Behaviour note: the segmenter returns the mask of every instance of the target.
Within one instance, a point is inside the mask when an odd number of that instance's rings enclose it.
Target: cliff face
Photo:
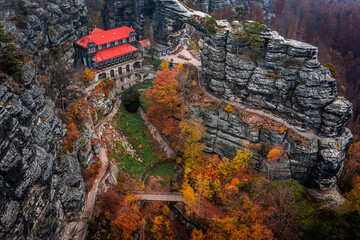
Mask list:
[[[293,40],[286,40],[275,32],[269,31],[263,34],[264,48],[264,57],[254,61],[248,56],[248,43],[235,43],[231,30],[225,30],[219,34],[210,34],[205,31],[204,37],[200,47],[202,63],[202,76],[204,84],[208,90],[218,97],[235,103],[244,104],[254,109],[258,108],[274,116],[284,120],[294,128],[298,134],[307,139],[308,143],[304,146],[299,146],[296,140],[287,133],[279,135],[279,130],[261,128],[253,132],[238,115],[231,114],[227,116],[220,112],[210,113],[210,118],[204,117],[205,124],[209,127],[207,141],[208,151],[217,153],[224,156],[232,157],[243,141],[247,140],[254,144],[261,142],[268,142],[274,145],[282,145],[288,155],[288,160],[270,164],[263,156],[257,166],[260,170],[265,168],[268,172],[270,166],[274,178],[293,178],[309,187],[316,187],[322,189],[327,189],[332,187],[336,184],[336,180],[341,171],[346,150],[352,138],[351,131],[344,127],[352,112],[352,104],[344,98],[338,96],[335,82],[328,69],[321,66],[317,60],[317,47]]]
[[[272,15],[269,11],[270,0],[195,0],[194,3],[195,5],[198,4],[200,5],[203,12],[210,13],[214,12],[214,10],[230,6],[234,8],[237,6],[242,6],[247,10],[251,9],[251,2],[256,3],[256,4],[266,17],[270,19]]]
[[[24,89],[20,91],[11,90],[11,81],[0,86],[0,203],[0,239],[46,239],[62,237],[62,231],[65,224],[80,215],[85,201],[85,189],[77,159],[71,156],[65,155],[58,156],[57,152],[59,145],[59,141],[64,135],[61,122],[57,116],[54,103],[45,96],[45,91],[35,76],[35,70],[26,65],[23,67],[24,77]]]
[[[265,127],[259,121],[255,130],[238,114],[233,113],[227,114],[221,110],[215,111],[193,108],[192,115],[202,117],[208,129],[207,136],[205,140],[208,152],[231,158],[246,140],[252,145],[264,143],[281,146],[284,150],[287,157],[279,162],[269,163],[265,157],[254,151],[255,167],[270,174],[273,178],[284,179],[295,179],[307,186],[325,189],[333,187],[341,171],[346,150],[352,138],[351,132],[344,127],[352,112],[352,104],[344,98],[337,96],[335,81],[331,76],[329,70],[321,66],[317,59],[318,48],[307,44],[292,40],[287,40],[280,36],[276,32],[268,31],[262,36],[265,45],[263,49],[264,57],[255,62],[247,55],[248,47],[246,43],[235,43],[233,35],[225,26],[220,34],[211,34],[207,31],[194,19],[204,16],[203,13],[188,10],[182,4],[175,0],[155,0],[150,4],[155,4],[153,17],[157,22],[158,38],[164,42],[176,39],[176,32],[180,32],[185,23],[189,23],[202,32],[200,51],[202,66],[202,78],[205,86],[211,93],[219,98],[264,111],[292,126],[290,130],[280,134],[279,130]],[[213,8],[230,5],[241,5],[235,1],[220,1],[210,0],[201,2],[207,7]],[[249,6],[250,1],[241,1],[242,5]],[[269,1],[260,1],[264,7],[268,5]],[[262,122],[269,122],[265,117]]]
[[[227,32],[223,34],[218,34],[211,36],[206,36],[201,47],[201,52],[204,84],[217,95],[229,100],[271,110],[278,115],[291,121],[297,120],[299,127],[310,128],[320,135],[329,136],[339,136],[344,130],[344,126],[352,113],[352,104],[344,98],[338,96],[335,81],[331,76],[329,69],[321,66],[317,60],[317,48],[308,44],[292,40],[286,40],[275,32],[268,32],[263,36],[265,44],[264,51],[266,56],[254,63],[247,54],[248,47],[245,43],[235,44],[231,33]]]
[[[142,38],[143,36],[143,31],[147,18],[155,21],[155,36],[157,41],[164,44],[169,44],[175,42],[180,30],[181,32],[185,26],[184,24],[186,20],[190,15],[186,8],[176,0],[141,0],[129,1],[131,0],[115,1],[106,1],[106,6],[103,12],[103,17],[107,28],[111,28],[123,26],[125,25],[133,27]]]
[[[254,114],[250,114],[237,109],[229,113],[223,110],[226,105],[224,104],[216,110],[212,110],[196,107],[190,107],[191,116],[202,119],[204,124],[207,128],[207,134],[204,140],[206,147],[205,151],[209,153],[216,153],[223,157],[234,159],[238,149],[243,148],[245,144],[251,149],[254,161],[252,164],[254,168],[267,174],[270,178],[282,180],[289,179],[293,179],[310,188],[328,189],[335,185],[342,168],[342,162],[345,156],[345,152],[351,140],[352,136],[351,132],[347,129],[339,136],[335,138],[318,137],[308,138],[302,136],[289,129],[284,130],[283,132],[279,130],[282,125],[278,122],[273,121]],[[261,147],[266,145],[270,147],[275,146],[284,152],[277,161],[271,162],[267,160],[266,154],[261,153]],[[251,118],[259,120],[251,121]]]
[[[7,31],[11,32],[16,37],[16,41],[20,49],[28,51],[32,54],[34,59],[40,63],[47,64],[45,56],[49,56],[49,50],[53,48],[58,49],[63,43],[68,42],[71,50],[72,42],[77,39],[87,34],[88,29],[87,22],[88,11],[85,0],[68,0],[30,1],[20,0],[20,4],[27,10],[27,15],[25,16],[26,22],[25,26],[18,27],[14,24],[20,16],[12,9],[11,13],[15,16],[15,22],[9,21],[7,25]],[[68,54],[71,56],[72,51]]]

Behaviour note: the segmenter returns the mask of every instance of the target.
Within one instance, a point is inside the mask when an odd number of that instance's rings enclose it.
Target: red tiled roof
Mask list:
[[[112,42],[123,39],[128,37],[131,32],[135,32],[135,30],[126,26],[122,27],[105,31],[99,31],[102,29],[94,29],[93,32],[95,31],[96,33],[88,35],[74,42],[76,44],[83,48],[86,48],[89,43],[94,43],[98,46]]]
[[[106,49],[99,51],[96,54],[92,59],[92,61],[97,62],[101,62],[114,58],[127,54],[138,51],[138,49],[127,43],[120,45]]]
[[[146,39],[139,41],[139,44],[143,47],[145,48],[151,46],[151,43],[149,39]]]
[[[95,27],[92,31],[90,35],[96,34],[97,33],[103,32],[105,31],[99,28],[97,28]]]

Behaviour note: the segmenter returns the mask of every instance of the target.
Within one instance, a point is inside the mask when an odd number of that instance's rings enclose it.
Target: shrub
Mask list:
[[[227,111],[229,113],[233,111],[232,106],[229,104],[227,104],[226,108],[225,106],[225,111]]]
[[[323,66],[327,68],[330,70],[330,71],[333,78],[338,78],[339,76],[338,72],[336,70],[334,65],[330,63],[328,63]]]
[[[138,108],[140,105],[140,98],[139,100],[140,94],[135,89],[134,87],[130,87],[123,92],[121,96],[121,99],[124,105],[125,109],[129,112],[136,112]]]
[[[271,149],[267,155],[267,159],[272,162],[273,161],[277,160],[278,159],[279,159],[280,150],[276,148],[272,148],[274,149]]]
[[[216,19],[214,15],[212,14],[213,15],[203,17],[201,20],[202,23],[206,30],[213,34],[216,33]]]
[[[103,206],[105,209],[106,210],[112,213],[115,213],[119,207],[120,203],[121,203],[121,199],[119,195],[114,191],[108,191],[103,194],[101,198],[102,200]]]
[[[94,232],[95,231],[97,227],[97,223],[92,219],[89,219],[87,222],[89,231],[92,232]]]
[[[261,33],[268,29],[267,28],[266,25],[263,24],[258,21],[252,21],[246,23],[241,30],[235,31],[233,31],[233,35],[235,42],[235,43],[240,44],[238,43],[244,42],[248,44],[248,54],[253,58],[256,60],[260,57],[263,57],[265,53],[263,50],[264,45],[264,41],[261,36]]]

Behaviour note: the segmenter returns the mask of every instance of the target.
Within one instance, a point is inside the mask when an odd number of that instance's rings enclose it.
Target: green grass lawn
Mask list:
[[[121,149],[120,153],[112,155],[112,157],[122,164],[118,165],[120,170],[124,170],[134,176],[138,178],[144,174],[146,169],[151,163],[155,161],[159,161],[162,154],[157,143],[151,137],[148,132],[147,126],[146,126],[139,113],[130,113],[125,110],[123,104],[119,109],[116,116],[117,121],[115,126],[117,130],[123,132],[127,137],[129,142],[134,148],[138,157],[143,161],[142,163],[135,159],[129,154],[125,150],[121,145],[121,142],[116,145]]]
[[[144,81],[133,86],[136,90],[141,89],[147,89],[153,87],[154,81],[154,79],[146,79],[148,80],[144,80]]]
[[[146,112],[148,111],[151,105],[148,101],[146,96],[146,92],[143,91],[138,93],[140,93],[140,104],[143,108],[145,111]]]
[[[175,168],[174,170],[175,163],[170,163],[159,166],[152,171],[151,175],[156,176],[160,176],[164,178],[165,182],[169,182],[174,174],[175,172]]]

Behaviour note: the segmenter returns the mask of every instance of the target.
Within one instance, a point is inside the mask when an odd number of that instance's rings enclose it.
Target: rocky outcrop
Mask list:
[[[19,0],[20,4],[24,6],[27,10],[28,15],[24,16],[27,21],[25,26],[17,26],[14,24],[20,16],[15,11],[11,11],[15,18],[15,22],[8,22],[7,27],[7,31],[11,32],[15,37],[18,46],[21,50],[25,50],[30,52],[36,60],[43,64],[47,64],[45,56],[48,56],[50,49],[56,49],[58,50],[63,43],[68,42],[69,47],[65,50],[71,50],[72,42],[77,39],[87,34],[88,29],[87,22],[88,12],[85,0],[66,0],[36,1],[31,1]]]
[[[323,189],[323,190],[331,188],[336,184],[337,178],[341,172],[346,149],[348,147],[352,137],[351,133],[347,128],[340,136],[334,137],[328,137],[306,138],[289,129],[281,130],[282,125],[277,122],[269,120],[255,114],[251,114],[239,108],[229,113],[223,110],[227,105],[223,104],[216,110],[211,110],[207,108],[194,107],[190,107],[190,116],[202,119],[204,124],[207,128],[207,133],[204,141],[206,145],[205,151],[209,153],[216,153],[223,157],[233,159],[240,148],[249,147],[252,152],[253,159],[256,160],[252,164],[258,170],[263,172],[273,179],[293,179],[301,183],[306,187]],[[261,153],[261,148],[267,146],[271,148],[275,147],[284,151],[277,161],[271,162],[267,160],[266,153]],[[252,122],[251,119],[259,119]]]
[[[288,159],[275,163],[269,163],[264,156],[260,157],[255,152],[254,157],[257,161],[256,167],[260,170],[271,171],[274,178],[292,178],[302,183],[306,186],[327,189],[333,187],[336,183],[337,177],[341,172],[345,152],[352,138],[352,133],[344,126],[352,113],[352,104],[343,97],[338,96],[335,81],[331,76],[329,69],[321,66],[317,59],[318,49],[311,45],[293,40],[284,39],[275,32],[269,30],[261,35],[264,45],[262,49],[264,57],[256,59],[249,57],[249,45],[245,42],[236,42],[231,27],[225,27],[215,34],[211,34],[205,30],[200,49],[200,53],[202,61],[202,78],[205,86],[213,95],[236,104],[242,104],[253,109],[260,109],[269,113],[276,118],[282,119],[307,141],[307,145],[299,145],[295,139],[289,134],[279,134],[277,129],[271,131],[265,128],[261,128],[255,131],[250,128],[236,115],[232,113],[227,116],[224,112],[210,113],[210,122],[205,117],[205,122],[209,129],[206,142],[208,151],[232,158],[245,140],[253,144],[268,142],[272,145],[280,145],[285,149]]]
[[[273,13],[272,15],[269,11],[270,1],[268,0],[195,0],[194,3],[196,5],[200,5],[201,7],[201,11],[205,12],[206,13],[213,13],[215,10],[230,6],[234,8],[237,6],[242,6],[248,11],[250,11],[252,6],[251,3],[256,4],[256,8],[257,7],[262,11],[265,18],[269,19],[273,18]]]
[[[132,26],[142,38],[147,17],[155,22],[155,36],[157,41],[163,44],[171,45],[176,45],[178,39],[177,38],[184,28],[189,16],[196,13],[204,17],[203,13],[195,11],[191,12],[182,4],[176,0],[130,0],[118,1],[112,0],[106,2],[106,7],[103,11],[104,22],[105,22],[108,28],[118,27],[123,25]]]
[[[201,46],[202,72],[204,83],[214,94],[225,99],[267,109],[304,129],[310,129],[319,135],[330,136],[340,136],[344,131],[344,126],[352,113],[352,104],[344,98],[338,96],[335,81],[331,76],[329,69],[321,66],[317,59],[318,49],[311,45],[293,40],[286,40],[275,32],[269,31],[263,35],[265,45],[263,49],[264,58],[253,61],[248,54],[248,43],[235,44],[232,32],[226,31],[222,34],[206,35]]]
[[[0,239],[58,239],[66,223],[77,217],[81,213],[85,200],[85,188],[81,175],[79,163],[75,157],[68,155],[58,155],[59,142],[64,136],[61,122],[58,118],[54,103],[45,96],[45,91],[37,79],[35,70],[24,64],[23,89],[13,89],[14,84],[11,79],[0,86],[0,200]]]

